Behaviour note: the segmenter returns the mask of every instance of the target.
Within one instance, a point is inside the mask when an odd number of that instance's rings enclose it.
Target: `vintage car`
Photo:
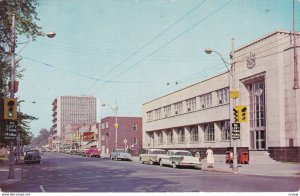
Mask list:
[[[24,157],[24,163],[34,162],[39,163],[40,163],[41,159],[41,156],[39,150],[29,150],[25,152]]]
[[[114,149],[110,156],[110,159],[113,160],[125,160],[132,161],[132,158],[130,153],[124,149],[116,149],[115,151]]]
[[[161,157],[161,155],[167,154],[166,153],[166,151],[162,149],[143,149],[141,154],[139,156],[140,163],[149,163],[150,165],[157,164],[158,164]]]
[[[99,149],[95,146],[91,146],[88,150],[85,151],[85,156],[92,157],[99,157],[100,159],[100,153]]]
[[[161,157],[159,161],[160,165],[160,166],[167,165],[171,166],[174,168],[178,167],[179,166],[183,166],[187,167],[187,166],[196,168],[201,169],[201,159],[198,157],[194,157],[191,152],[184,150],[168,150],[166,154],[162,156]]]

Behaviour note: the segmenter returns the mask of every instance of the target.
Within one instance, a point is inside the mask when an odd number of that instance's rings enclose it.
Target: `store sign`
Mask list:
[[[18,126],[17,121],[6,121],[5,137],[5,139],[12,140],[14,140],[16,138],[17,134],[17,128]]]
[[[232,137],[231,135],[232,139],[236,140],[234,139],[240,139],[240,123],[232,123]]]
[[[95,139],[95,137],[94,132],[83,132],[83,141],[91,141]]]
[[[250,55],[246,57],[247,64],[247,68],[250,69],[254,68],[256,64],[256,60],[255,53],[251,53],[250,51]]]

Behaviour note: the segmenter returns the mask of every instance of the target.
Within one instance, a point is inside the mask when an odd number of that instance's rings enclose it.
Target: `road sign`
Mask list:
[[[18,125],[17,126],[17,121],[6,121],[5,137],[5,139],[12,140],[16,138],[17,133],[17,129]]]
[[[115,122],[114,126],[117,130],[118,127],[118,124],[116,123]]]
[[[231,134],[232,139],[236,140],[234,139],[240,139],[240,123],[232,123],[232,136]]]
[[[230,97],[233,99],[235,99],[239,97],[239,91],[235,90],[231,90],[233,91],[230,91]]]

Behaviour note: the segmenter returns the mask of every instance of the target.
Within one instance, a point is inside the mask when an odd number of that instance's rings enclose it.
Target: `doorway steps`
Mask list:
[[[260,164],[267,163],[278,163],[278,162],[271,158],[269,152],[267,151],[249,151],[249,161],[250,165],[252,163],[258,164],[262,163]]]

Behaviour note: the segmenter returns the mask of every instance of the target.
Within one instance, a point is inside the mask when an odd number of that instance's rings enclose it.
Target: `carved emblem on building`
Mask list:
[[[251,69],[254,67],[255,67],[256,63],[255,53],[251,53],[250,51],[250,55],[246,57],[247,65],[248,68]]]

